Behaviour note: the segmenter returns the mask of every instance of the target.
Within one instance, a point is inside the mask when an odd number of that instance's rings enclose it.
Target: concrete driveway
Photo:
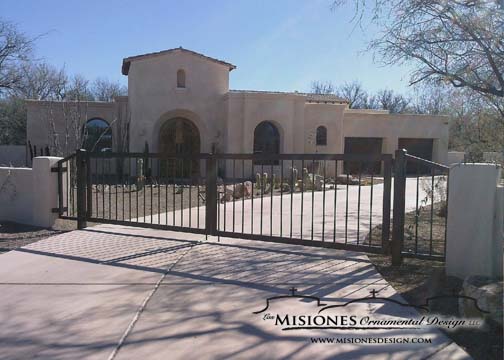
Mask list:
[[[437,329],[353,330],[302,329],[286,331],[263,317],[267,313],[312,313],[318,309],[313,302],[295,298],[273,301],[268,310],[260,314],[252,313],[264,308],[268,297],[286,295],[293,286],[296,294],[318,296],[325,304],[342,304],[352,299],[370,296],[370,290],[377,290],[380,297],[403,301],[381,277],[363,254],[331,249],[322,249],[222,238],[220,243],[202,236],[147,229],[104,225],[93,228],[57,235],[0,256],[0,359],[230,359],[356,359],[461,359],[469,356]],[[403,317],[413,316],[417,313],[412,308],[374,299],[338,310],[340,314],[356,313],[361,315]],[[394,343],[362,344],[348,343],[355,338],[415,338],[430,339],[430,343],[414,344]],[[318,337],[347,339],[345,344],[314,344],[311,339]]]
[[[262,197],[256,195],[251,199],[241,199],[219,205],[218,226],[221,231],[279,236],[308,240],[336,241],[341,243],[360,244],[368,245],[370,240],[368,236],[370,229],[382,223],[383,215],[383,197],[384,183],[371,186],[338,185],[336,190],[317,191],[291,194],[287,193],[282,196],[266,194]],[[204,229],[205,223],[205,206],[201,204],[200,208],[194,207],[167,213],[149,215],[131,220],[146,223],[181,226]],[[406,182],[405,207],[406,212],[414,211],[417,206],[417,178],[408,178]],[[420,177],[418,185],[418,205],[428,205],[432,202],[422,184],[430,182],[431,177]],[[371,243],[376,246],[381,244],[381,239],[372,238]],[[393,194],[392,190],[390,207],[392,213]]]

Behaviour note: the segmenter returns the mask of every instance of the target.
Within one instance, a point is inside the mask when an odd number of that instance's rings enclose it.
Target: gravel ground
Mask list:
[[[0,254],[29,244],[48,237],[64,232],[63,230],[47,229],[26,225],[10,222],[0,222]]]

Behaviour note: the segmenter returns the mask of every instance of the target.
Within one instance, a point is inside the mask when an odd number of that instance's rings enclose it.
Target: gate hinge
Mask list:
[[[55,172],[57,173],[59,172],[59,168],[57,167],[53,167],[52,169],[51,167],[51,172]],[[67,171],[67,167],[62,167],[61,170],[62,173]]]

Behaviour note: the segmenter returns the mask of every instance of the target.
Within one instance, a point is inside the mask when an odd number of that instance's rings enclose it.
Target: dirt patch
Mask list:
[[[403,251],[410,253],[415,253],[441,256],[445,254],[446,217],[440,215],[444,215],[444,204],[435,202],[431,208],[431,205],[420,207],[418,213],[414,211],[405,214],[404,240]],[[372,239],[381,239],[382,228],[381,224],[373,228],[371,233]],[[389,228],[392,229],[392,220]],[[367,238],[369,241],[369,234]]]

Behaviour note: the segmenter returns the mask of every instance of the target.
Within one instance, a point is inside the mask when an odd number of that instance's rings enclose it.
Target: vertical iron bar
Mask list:
[[[98,158],[96,158],[95,161],[95,184],[96,182],[95,189],[95,196],[96,208],[96,212],[95,216],[98,218],[99,218],[99,200],[98,191],[99,187],[98,180]]]
[[[244,169],[245,165],[245,161],[246,160],[242,159],[242,187],[244,191],[244,195],[245,193],[245,174]],[[241,231],[243,235],[244,231],[244,212],[245,196],[243,196],[242,199],[242,221],[241,219],[242,224],[242,228]],[[253,185],[252,187],[252,192],[253,190]]]
[[[216,158],[212,155],[206,159],[206,190],[205,223],[206,233],[209,235],[215,235],[217,228],[217,169]]]
[[[199,230],[200,226],[200,183],[201,177],[200,179],[201,162],[199,158],[198,157],[197,164],[197,227]]]
[[[292,240],[293,224],[293,195],[295,191],[295,183],[298,179],[294,179],[294,160],[291,160],[291,179],[290,198],[290,237]]]
[[[311,215],[311,238],[312,242],[314,238],[314,191],[315,185],[314,187],[315,171],[315,161],[316,160],[312,159],[312,198],[311,200],[312,204]]]
[[[91,160],[90,155],[87,151],[86,154],[86,185],[87,183],[86,190],[87,197],[86,202],[86,215],[88,219],[93,216],[92,215],[93,209],[92,202],[93,198],[92,189],[92,177]]]
[[[183,200],[184,190],[185,177],[184,173],[185,165],[184,167],[185,161],[185,160],[183,157],[181,160],[182,165],[181,163],[180,175],[181,175],[180,179],[181,183],[181,188],[180,186],[181,191],[180,195],[181,195],[180,207],[181,211],[180,213],[181,219],[180,226],[183,227],[183,212],[184,204]]]
[[[323,163],[323,205],[322,224],[322,242],[326,241],[325,240],[325,219],[326,199],[326,161],[324,158]]]
[[[86,171],[86,160],[87,155],[85,150],[79,148],[76,155],[76,165],[77,175],[76,179],[77,183],[77,225],[78,229],[82,229],[87,226],[86,217],[87,219],[86,198],[86,178],[87,180]]]
[[[161,212],[160,210],[161,202],[160,204],[161,192],[161,179],[160,175],[161,159],[159,158],[157,158],[157,175],[158,173],[157,180],[157,184],[158,200],[157,204],[158,210],[158,226],[161,222],[160,221]]]
[[[270,237],[272,237],[273,233],[272,219],[273,211],[273,202],[274,182],[274,177],[273,173],[274,169],[273,168],[274,160],[272,160],[271,165],[271,169],[270,184],[271,182],[270,189]]]
[[[434,205],[434,201],[435,201],[434,197],[435,189],[434,179],[435,171],[433,167],[431,170],[431,199],[430,220],[430,240],[429,251],[429,255],[432,255],[433,245],[433,223]]]
[[[418,252],[418,225],[420,213],[419,206],[419,183],[420,171],[420,167],[419,163],[417,163],[416,186],[416,197],[415,218],[415,254],[419,253]]]
[[[444,214],[445,216],[445,229],[444,234],[443,257],[447,256],[446,255],[447,237],[447,229],[448,215],[448,211],[449,191],[449,175],[450,169],[448,169],[446,175],[446,201]]]
[[[115,180],[115,185],[114,183],[115,189],[115,220],[119,219],[118,218],[118,191],[117,186],[118,178],[117,169],[115,169],[115,174],[113,177]],[[112,163],[112,159],[111,157],[111,161]],[[117,166],[117,163],[116,164]]]
[[[333,217],[333,242],[336,242],[336,229],[337,209],[337,193],[338,173],[338,160],[335,160],[335,175],[334,194],[334,203],[333,210],[334,208]]]
[[[390,238],[390,226],[391,204],[391,193],[392,163],[392,159],[390,155],[386,155],[383,161],[384,165],[383,174],[384,180],[382,212],[382,252],[385,254],[389,252],[390,244],[389,240]]]
[[[349,172],[348,174],[349,169],[347,167],[346,182],[346,196],[345,215],[345,244],[347,244],[348,240],[348,218],[349,198]]]
[[[71,166],[71,159],[66,162],[67,170],[65,176],[66,185],[65,196],[66,208],[67,208],[66,212],[68,216],[71,216],[70,211],[69,201],[71,185],[70,182],[70,174],[73,170]]]
[[[136,174],[143,174],[143,161],[142,164],[142,168],[140,172],[139,169],[139,163],[138,158],[135,158],[135,168],[136,172],[135,181],[135,192],[136,202],[135,206],[136,210],[136,221],[138,224],[139,220],[139,190],[138,186],[140,177]]]
[[[392,262],[393,266],[401,265],[402,261],[402,250],[404,238],[405,203],[406,171],[406,150],[396,150],[395,154],[394,173],[394,195],[393,218],[393,228],[391,248]]]
[[[280,203],[280,237],[283,237],[283,192],[283,168],[284,164],[283,160],[284,159],[280,160],[280,196],[281,194]]]
[[[192,222],[191,223],[192,217],[191,213],[192,203],[192,187],[193,183],[192,168],[192,159],[189,159],[189,203],[188,209],[189,211],[189,228],[191,228]]]
[[[359,244],[360,238],[360,218],[361,198],[361,194],[362,166],[362,161],[360,161],[359,164],[359,172],[358,183],[359,181],[358,188],[358,193],[357,212],[357,244]]]
[[[58,191],[58,214],[59,216],[63,215],[63,171],[62,162],[58,160],[57,167],[58,171],[57,175]],[[68,167],[67,170],[68,172]]]
[[[370,167],[371,169],[371,175],[370,202],[370,215],[369,224],[370,222],[369,230],[370,228],[369,237],[369,246],[372,246],[372,236],[373,228],[372,224],[373,210],[373,200],[374,180],[374,174],[375,170],[374,167]]]
[[[223,198],[222,198],[224,202],[223,213],[223,230],[226,231],[226,224],[227,206],[227,193],[227,186],[225,180],[223,180],[224,190]],[[227,169],[227,160],[225,159],[221,161],[224,161],[224,169]],[[219,163],[219,159],[217,163],[218,165]]]
[[[303,237],[303,220],[304,200],[304,159],[302,159],[301,166],[302,170],[301,181],[301,211],[300,236],[301,241]]]
[[[101,165],[102,174],[101,172],[102,184],[102,214],[104,220],[106,218],[105,207],[105,164],[105,158],[101,158]]]
[[[263,197],[265,189],[264,167],[264,160],[262,160],[261,163],[261,176],[260,174],[261,182],[261,201],[260,206],[261,210],[260,221],[260,235],[264,234],[263,233]]]
[[[148,158],[144,158],[144,161],[146,162],[142,162],[143,166],[143,169],[144,183],[142,187],[143,193],[143,221],[144,223],[147,222],[146,219],[146,202],[147,192],[146,194],[147,188],[147,178],[146,173],[147,175],[148,162]]]
[[[128,204],[129,216],[129,220],[130,222],[132,217],[131,212],[131,159],[132,158],[128,157],[128,178],[127,182],[128,188]]]
[[[112,219],[112,212],[111,214],[112,206],[112,200],[111,183],[110,164],[110,162],[108,162],[109,174],[107,174],[108,192],[109,194],[108,199],[109,215],[109,219]]]
[[[172,173],[173,177],[172,190],[172,226],[175,226],[176,218],[175,219],[176,206],[176,200],[175,202],[176,191],[175,189],[176,179],[177,160],[179,160],[177,158],[173,158],[173,169]]]
[[[149,157],[148,160],[149,165],[150,183],[150,215],[151,225],[153,222],[153,218],[154,216],[153,211],[154,213],[153,202],[153,162],[151,157]]]
[[[68,165],[67,163],[68,168],[66,176],[67,182],[67,188],[66,192],[67,192],[66,200],[67,210],[67,214],[72,217],[73,207],[71,195],[73,191],[71,181],[71,177],[74,176],[72,172],[76,171],[76,166],[74,170],[74,168],[72,165],[73,159],[72,161],[72,158],[68,160]]]
[[[253,223],[254,215],[253,217],[254,211],[254,194],[255,188],[258,184],[252,181],[252,185],[251,202],[251,234],[255,233],[254,232],[253,228],[254,222]],[[254,176],[254,160],[251,161],[252,179]],[[257,181],[257,176],[256,179]]]
[[[122,221],[125,221],[125,194],[124,196],[125,190],[125,183],[124,178],[125,176],[124,157],[121,157],[121,179],[122,199]]]
[[[165,160],[165,170],[163,175],[165,184],[165,225],[168,225],[168,191],[169,193],[168,187],[169,179],[168,181],[169,175],[169,160],[167,157]]]
[[[232,161],[233,167],[232,165],[233,173],[233,194],[232,198],[233,204],[233,208],[232,221],[233,219],[232,231],[235,232],[235,202],[236,184],[235,163],[235,159],[232,159]],[[243,186],[242,188],[242,194],[243,192]]]

